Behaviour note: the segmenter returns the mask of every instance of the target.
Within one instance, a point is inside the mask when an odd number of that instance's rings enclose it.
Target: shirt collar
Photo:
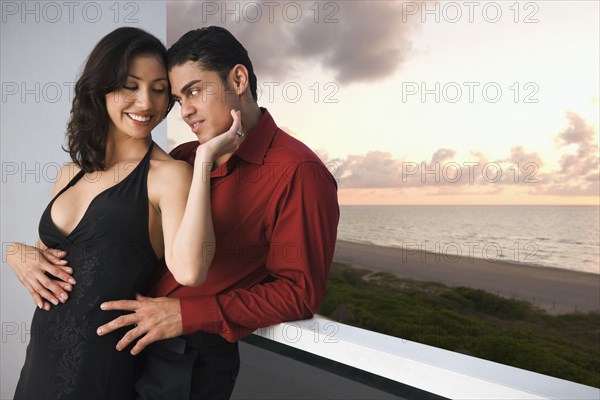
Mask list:
[[[272,140],[278,128],[267,109],[261,107],[262,116],[257,123],[247,134],[246,138],[235,153],[240,158],[248,162],[256,164],[263,164],[265,156]]]

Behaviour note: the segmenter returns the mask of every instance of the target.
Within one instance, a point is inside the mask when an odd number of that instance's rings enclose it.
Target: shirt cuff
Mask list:
[[[183,334],[189,334],[201,331],[209,333],[219,333],[222,324],[218,304],[215,296],[199,296],[197,297],[186,297],[180,298],[180,304],[183,330]]]

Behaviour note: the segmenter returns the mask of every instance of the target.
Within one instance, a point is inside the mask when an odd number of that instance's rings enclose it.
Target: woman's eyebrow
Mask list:
[[[164,80],[168,80],[168,78],[166,77],[161,77],[153,80],[152,82]],[[132,74],[129,74],[127,75],[133,78],[138,80],[142,80],[143,79],[139,77]]]

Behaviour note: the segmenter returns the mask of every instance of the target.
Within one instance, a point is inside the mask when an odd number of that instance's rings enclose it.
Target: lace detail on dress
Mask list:
[[[78,320],[68,311],[65,317],[62,320],[60,314],[56,314],[56,316],[50,323],[46,333],[48,336],[48,343],[51,348],[55,350],[58,357],[55,373],[57,378],[54,382],[52,390],[58,399],[73,392],[78,378],[78,374],[83,360],[85,356],[85,344],[89,337],[90,325],[84,316]]]
[[[102,269],[100,266],[101,262],[100,251],[96,250],[79,250],[83,253],[79,256],[83,260],[76,270],[77,276],[77,283],[71,299],[75,306],[78,306],[83,298],[87,288],[92,286],[96,277]]]

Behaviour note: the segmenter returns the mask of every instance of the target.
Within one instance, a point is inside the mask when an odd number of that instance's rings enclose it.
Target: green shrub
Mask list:
[[[348,264],[334,263],[331,270],[327,293],[319,313],[328,317],[341,308],[352,322],[344,321],[358,327],[517,367],[600,388],[600,313],[580,313],[552,316],[526,302],[503,298],[484,291],[462,287],[448,287],[438,283],[420,282],[399,278],[389,274],[372,274],[367,270],[354,269]]]

